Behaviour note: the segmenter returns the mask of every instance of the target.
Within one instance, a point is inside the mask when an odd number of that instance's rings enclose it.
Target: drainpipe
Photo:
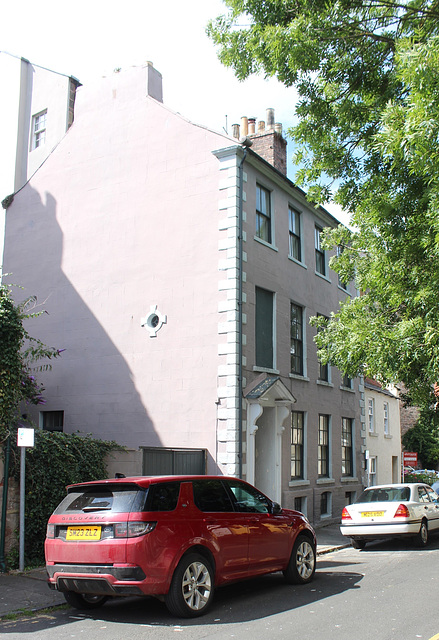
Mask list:
[[[242,417],[243,407],[243,374],[242,370],[243,348],[242,332],[243,322],[242,297],[243,297],[243,180],[244,171],[243,166],[247,155],[248,149],[244,145],[243,150],[243,156],[238,167],[239,173],[239,199],[238,222],[238,429],[239,435],[238,462],[239,478],[242,479],[243,471],[243,431],[242,427],[243,421]]]

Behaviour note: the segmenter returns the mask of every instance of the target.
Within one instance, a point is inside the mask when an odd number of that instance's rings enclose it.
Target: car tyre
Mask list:
[[[283,572],[284,576],[288,583],[293,584],[304,584],[311,581],[315,572],[316,566],[316,550],[314,545],[309,537],[304,535],[299,535],[295,541],[287,569]]]
[[[108,600],[108,596],[103,595],[87,594],[82,594],[71,591],[68,591],[64,593],[65,600],[68,604],[77,609],[95,609],[100,607]]]
[[[165,598],[165,603],[170,613],[178,617],[192,618],[202,615],[206,612],[212,602],[214,590],[214,571],[209,561],[203,556],[199,554],[193,553],[184,556],[180,561],[174,573],[169,591]]]
[[[420,547],[424,547],[427,545],[428,541],[428,525],[427,523],[424,519],[421,523],[419,532],[416,536],[415,541],[416,545]]]
[[[362,550],[366,547],[367,541],[363,540],[359,540],[351,539],[351,544],[354,549],[357,549]]]

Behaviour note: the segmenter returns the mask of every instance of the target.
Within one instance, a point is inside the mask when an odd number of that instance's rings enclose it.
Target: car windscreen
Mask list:
[[[134,485],[124,485],[104,486],[94,485],[94,486],[79,488],[70,490],[68,494],[53,513],[56,515],[63,514],[103,512],[122,513],[128,513],[134,511],[143,511],[147,494],[147,490]]]
[[[404,501],[410,501],[410,487],[380,487],[382,488],[370,489],[365,490],[356,501],[358,503],[381,502],[387,501],[391,502]]]

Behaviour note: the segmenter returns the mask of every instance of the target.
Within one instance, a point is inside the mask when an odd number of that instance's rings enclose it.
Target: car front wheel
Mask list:
[[[82,594],[71,591],[66,591],[68,592],[64,592],[64,596],[67,603],[77,609],[93,609],[98,608],[104,604],[107,601],[108,597],[103,595],[86,594]]]
[[[315,547],[307,536],[299,535],[295,541],[289,563],[287,569],[283,572],[287,582],[293,584],[303,584],[312,580],[316,566],[316,552]]]
[[[198,554],[188,554],[181,559],[174,573],[169,591],[165,598],[165,602],[168,609],[172,614],[181,617],[196,617],[205,613],[212,601],[214,589],[214,572],[208,560],[204,557]]]

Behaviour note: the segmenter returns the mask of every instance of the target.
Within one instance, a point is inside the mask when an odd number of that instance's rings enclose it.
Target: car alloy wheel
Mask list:
[[[182,558],[174,574],[169,591],[165,599],[166,604],[170,612],[175,615],[183,617],[195,617],[204,614],[212,600],[214,588],[214,573],[208,560],[202,556],[197,554],[188,554]]]
[[[308,536],[300,535],[296,539],[287,569],[284,572],[284,576],[289,583],[296,584],[306,583],[310,581],[314,575],[316,564],[316,553],[315,548]]]

